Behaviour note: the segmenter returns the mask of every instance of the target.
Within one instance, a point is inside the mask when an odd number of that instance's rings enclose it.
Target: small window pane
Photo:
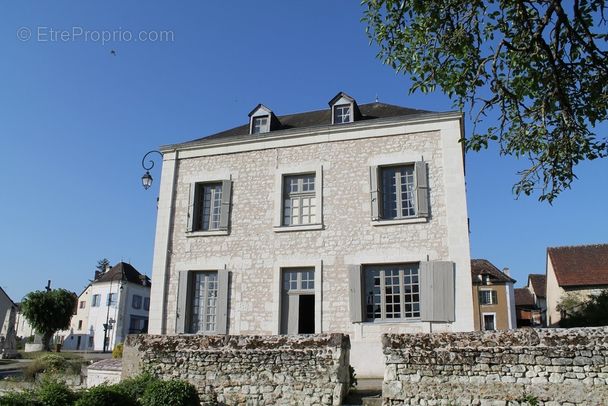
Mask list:
[[[222,187],[221,183],[214,183],[210,184],[196,184],[198,198],[195,202],[195,221],[193,231],[206,231],[219,229],[220,223],[221,209]]]
[[[268,127],[269,121],[268,116],[265,116],[261,117],[253,117],[252,132],[253,134],[264,133],[269,131],[269,125]]]
[[[306,174],[304,175],[284,176],[283,197],[283,225],[289,225],[312,224],[316,222],[315,174]]]
[[[405,218],[414,216],[416,215],[415,200],[415,178],[414,165],[408,165],[404,166],[386,167],[381,168],[381,176],[382,218],[387,219]]]
[[[334,122],[335,124],[339,124],[351,122],[351,110],[350,105],[340,105],[334,107]]]

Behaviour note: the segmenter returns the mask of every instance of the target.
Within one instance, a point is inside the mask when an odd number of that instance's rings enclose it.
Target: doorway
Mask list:
[[[281,334],[315,334],[315,319],[314,268],[287,268],[282,271],[281,317]]]

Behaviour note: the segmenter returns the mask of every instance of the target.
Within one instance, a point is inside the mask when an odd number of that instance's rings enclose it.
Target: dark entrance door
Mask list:
[[[315,330],[315,322],[314,318],[315,310],[315,295],[299,295],[299,311],[298,324],[299,322],[298,331],[299,334],[314,334]]]

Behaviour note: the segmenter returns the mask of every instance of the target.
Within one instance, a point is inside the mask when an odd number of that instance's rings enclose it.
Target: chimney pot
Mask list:
[[[510,269],[508,267],[504,267],[502,272],[508,276],[510,276]]]

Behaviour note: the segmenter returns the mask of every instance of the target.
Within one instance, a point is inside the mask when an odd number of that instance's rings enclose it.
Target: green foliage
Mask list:
[[[529,406],[537,406],[539,405],[539,401],[537,397],[524,391],[523,395],[522,397],[518,399],[518,402],[526,404]]]
[[[10,392],[0,395],[0,406],[37,406],[42,404],[37,400],[34,391],[29,390],[21,392]]]
[[[519,173],[521,177],[514,187],[514,193],[529,195],[540,189],[539,199],[551,202],[575,179],[574,168],[581,160],[591,160],[608,155],[608,142],[597,138],[592,130],[599,123],[608,119],[608,22],[604,18],[605,0],[559,1],[467,0],[363,0],[368,36],[380,46],[378,57],[398,72],[408,74],[412,81],[411,91],[433,92],[439,86],[460,109],[469,108],[474,123],[473,136],[463,141],[467,149],[476,151],[487,147],[489,142],[498,142],[502,154],[530,159],[530,166]],[[477,126],[493,111],[498,114],[498,123],[477,134]]]
[[[64,289],[56,289],[49,291],[39,291],[31,292],[22,300],[21,308],[24,316],[35,330],[42,335],[42,341],[46,351],[50,350],[50,339],[56,331],[69,328],[70,322],[77,300],[77,298],[75,294]]]
[[[122,358],[123,354],[123,343],[118,343],[114,348],[112,352],[112,358]]]
[[[112,406],[116,405],[127,406],[135,406],[138,404],[136,400],[124,393],[119,385],[100,385],[87,389],[86,391],[82,392],[80,397],[74,404],[74,406]]]
[[[38,389],[35,391],[37,400],[44,406],[58,406],[71,405],[77,399],[77,395],[63,382],[49,378],[45,378]]]
[[[198,406],[200,403],[199,397],[195,387],[188,382],[176,380],[166,381],[157,380],[148,385],[140,401],[143,406]]]
[[[596,295],[592,295],[586,300],[579,302],[577,306],[567,307],[571,305],[571,301],[568,297],[560,302],[558,310],[562,311],[563,316],[559,323],[561,327],[583,327],[604,326],[608,325],[608,288]]]
[[[68,361],[62,356],[52,353],[45,353],[45,354],[35,359],[30,363],[27,366],[23,371],[25,380],[31,381],[35,379],[36,375],[44,372],[55,373],[62,373],[68,371],[70,368]]]
[[[152,383],[158,381],[158,379],[149,374],[145,373],[140,375],[133,377],[125,379],[118,384],[121,391],[129,397],[137,400],[141,399],[147,388]]]
[[[107,258],[103,258],[97,261],[96,270],[100,272],[104,272],[109,265],[110,267],[110,262]]]

